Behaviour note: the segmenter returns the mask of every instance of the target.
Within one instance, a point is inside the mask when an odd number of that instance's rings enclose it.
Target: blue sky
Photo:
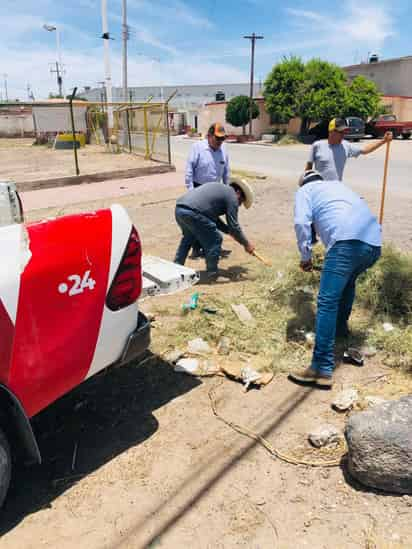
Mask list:
[[[370,51],[387,58],[412,54],[411,38],[412,8],[408,8],[408,0],[311,0],[288,0],[281,2],[263,0],[128,0],[129,24],[131,31],[129,46],[129,85],[164,85],[243,82],[249,79],[250,45],[242,36],[254,32],[266,37],[256,44],[255,80],[264,79],[271,67],[285,55],[296,54],[305,59],[316,56],[344,65],[365,60]],[[84,85],[95,86],[104,79],[100,0],[2,0],[2,14],[0,20],[0,91],[4,97],[3,73],[7,74],[9,97],[27,98],[26,86],[29,82],[36,98],[47,97],[48,91],[55,91],[55,77],[49,73],[49,63],[55,61],[55,35],[42,29],[44,22],[60,27],[66,92],[76,84],[80,90]],[[121,0],[107,0],[109,16],[109,30],[115,40],[111,42],[112,77],[114,85],[121,85]]]

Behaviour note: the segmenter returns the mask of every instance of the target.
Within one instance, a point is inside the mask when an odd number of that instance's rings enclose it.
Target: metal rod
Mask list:
[[[69,101],[71,120],[72,129],[73,143],[73,148],[74,152],[75,162],[76,175],[80,174],[78,162],[77,149],[76,142],[77,144],[74,119],[73,108],[73,100],[77,91],[77,87],[76,86],[73,90],[72,94],[70,97]]]
[[[107,7],[107,0],[102,0],[101,6],[102,16],[102,29],[103,33],[102,36],[104,43],[104,59],[105,73],[106,91],[107,101],[108,123],[108,139],[110,139],[112,133],[113,125],[113,111],[111,107],[112,101],[112,84],[111,77],[110,54],[109,44],[110,36],[108,30]]]
[[[165,104],[165,111],[166,121],[167,135],[168,155],[168,162],[170,166],[171,164],[171,154],[170,137],[169,118],[168,103],[169,99]]]
[[[127,44],[128,36],[127,13],[127,0],[122,0],[122,73],[123,97],[124,101],[128,101],[128,81],[127,58]]]
[[[389,159],[390,141],[387,141],[386,146],[386,150],[384,168],[384,173],[382,189],[381,198],[379,221],[380,225],[382,225],[383,221],[384,208],[386,189],[387,178],[388,164]]]
[[[128,134],[129,151],[131,154],[132,150],[131,137],[130,129],[129,112],[127,109],[126,111],[127,128]]]
[[[257,39],[263,39],[263,36],[259,36],[254,33],[249,36],[244,36],[245,39],[251,40],[251,61],[250,84],[250,91],[249,98],[250,96],[249,114],[250,118],[249,123],[249,135],[252,136],[252,125],[253,101],[254,69],[255,44]]]

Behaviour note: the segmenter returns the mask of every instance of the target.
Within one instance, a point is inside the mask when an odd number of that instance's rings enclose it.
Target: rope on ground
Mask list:
[[[332,467],[339,466],[342,458],[346,451],[345,443],[342,441],[339,448],[342,451],[339,457],[332,460],[313,461],[311,460],[299,459],[278,450],[274,447],[262,436],[244,427],[226,419],[218,412],[214,395],[215,391],[222,383],[222,382],[210,388],[208,394],[212,410],[215,417],[240,434],[248,437],[258,442],[273,456],[287,463],[295,465],[303,465],[317,467]]]

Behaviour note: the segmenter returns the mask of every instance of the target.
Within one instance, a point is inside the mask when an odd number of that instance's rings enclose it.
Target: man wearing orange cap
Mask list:
[[[309,159],[304,170],[310,170],[313,168],[322,175],[323,180],[330,181],[341,181],[343,176],[344,167],[348,158],[356,158],[360,155],[366,155],[376,150],[387,142],[392,140],[392,132],[386,132],[382,140],[367,145],[362,148],[344,139],[344,135],[348,128],[346,121],[341,118],[335,118],[330,121],[328,128],[328,139],[315,141],[312,145]]]
[[[185,182],[187,189],[190,190],[212,182],[221,182],[228,185],[230,175],[229,160],[226,150],[223,143],[226,137],[226,133],[224,127],[218,121],[209,127],[207,138],[192,145],[186,167]],[[199,245],[194,243],[191,259],[195,259],[204,255]]]

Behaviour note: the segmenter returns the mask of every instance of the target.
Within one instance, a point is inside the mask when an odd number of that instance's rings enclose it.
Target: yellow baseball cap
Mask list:
[[[334,118],[329,122],[328,131],[330,132],[334,131],[343,132],[347,129],[348,129],[348,126],[345,120],[341,118]]]

